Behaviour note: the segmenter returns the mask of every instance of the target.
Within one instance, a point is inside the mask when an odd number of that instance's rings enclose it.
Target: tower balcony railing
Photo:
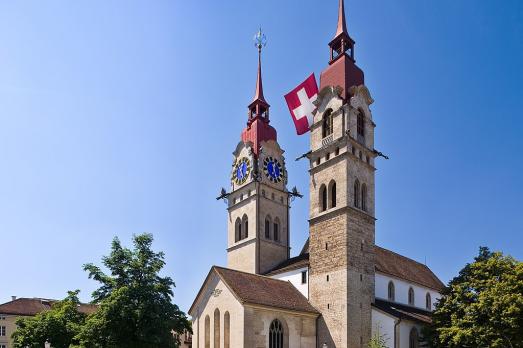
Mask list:
[[[327,146],[331,143],[333,142],[333,135],[332,133],[322,139],[322,147],[326,147]]]

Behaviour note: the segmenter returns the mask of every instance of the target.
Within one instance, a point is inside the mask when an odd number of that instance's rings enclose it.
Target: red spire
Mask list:
[[[243,131],[241,137],[244,142],[252,142],[255,155],[258,155],[262,141],[275,140],[276,142],[277,135],[276,131],[273,127],[269,125],[269,110],[270,106],[265,99],[263,94],[263,90],[261,66],[261,49],[265,46],[266,42],[265,36],[260,29],[255,37],[255,45],[258,49],[258,65],[256,87],[255,94],[252,102],[248,105],[249,113],[248,111],[249,116],[247,126]]]
[[[348,33],[346,24],[344,4],[344,0],[339,0],[338,11],[338,19],[337,28],[335,36],[329,44],[330,50],[330,57],[329,66],[321,73],[320,80],[320,90],[327,86],[337,87],[338,86],[342,88],[342,92],[341,97],[346,100],[350,97],[350,87],[364,84],[364,75],[362,70],[356,66],[354,56],[354,42]]]
[[[261,48],[259,48],[258,53],[259,53],[258,66],[257,77],[255,94],[253,99],[253,103],[258,100],[267,104],[266,100],[264,99],[263,90],[262,78],[261,63]]]
[[[344,0],[339,0],[338,17],[337,32],[336,30],[335,38],[339,36],[341,34],[346,34],[348,37],[348,31],[347,31],[345,15],[344,6]]]

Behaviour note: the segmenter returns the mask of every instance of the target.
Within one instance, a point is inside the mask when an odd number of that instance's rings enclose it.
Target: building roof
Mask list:
[[[411,259],[376,245],[375,248],[375,268],[376,272],[382,273],[424,286],[435,290],[440,291],[444,288],[444,284],[439,279],[427,266]],[[299,256],[291,258],[281,263],[267,273],[266,275],[271,275],[278,274],[297,269],[309,266],[309,241],[308,238]]]
[[[53,299],[33,298],[20,298],[0,305],[0,313],[10,315],[29,316],[33,316],[43,311],[51,309],[52,305],[58,301]],[[85,304],[80,304],[79,309],[80,312],[87,314],[93,313],[97,309],[97,305]]]
[[[286,260],[279,264],[274,268],[264,274],[264,275],[269,276],[276,274],[280,274],[286,272],[302,268],[309,266],[309,253],[304,253],[294,257]]]
[[[375,246],[376,264],[376,271],[390,275],[428,287],[438,291],[441,291],[444,287],[444,285],[438,277],[425,265],[404,256],[378,246]]]
[[[188,313],[191,313],[212,273],[215,272],[237,299],[243,304],[247,304],[258,305],[307,313],[320,314],[308,301],[306,297],[289,282],[270,278],[265,276],[230,269],[216,266],[213,266],[191,308]]]
[[[404,319],[413,321],[425,324],[430,324],[432,321],[432,316],[431,312],[422,309],[388,301],[380,299],[375,299],[375,303],[372,304],[372,306],[388,314],[400,319]]]

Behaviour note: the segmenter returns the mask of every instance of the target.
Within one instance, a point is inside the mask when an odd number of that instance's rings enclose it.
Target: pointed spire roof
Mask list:
[[[263,102],[266,104],[268,104],[266,100],[264,99],[263,88],[262,78],[261,61],[261,49],[260,47],[258,51],[259,53],[258,65],[257,76],[255,93],[252,104],[253,103],[258,100]]]
[[[348,33],[346,23],[344,5],[344,0],[339,0],[338,15],[338,21],[337,28],[335,36],[335,38],[342,34],[344,34],[348,36]]]
[[[247,123],[247,127],[242,131],[241,139],[246,143],[251,142],[253,147],[254,154],[257,156],[263,141],[273,140],[276,141],[277,137],[277,132],[269,123],[269,110],[270,106],[264,98],[263,89],[261,63],[261,50],[266,44],[266,37],[262,32],[260,28],[254,38],[255,46],[258,50],[258,65],[256,86],[255,93],[253,100],[248,107],[249,111],[248,113],[249,117]]]

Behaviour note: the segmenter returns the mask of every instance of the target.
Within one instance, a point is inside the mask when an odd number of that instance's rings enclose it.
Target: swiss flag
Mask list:
[[[313,72],[309,77],[290,92],[284,96],[294,122],[298,136],[301,135],[309,131],[313,121],[313,111],[315,111],[316,107],[313,103],[317,98],[318,94],[318,88],[315,77]]]

